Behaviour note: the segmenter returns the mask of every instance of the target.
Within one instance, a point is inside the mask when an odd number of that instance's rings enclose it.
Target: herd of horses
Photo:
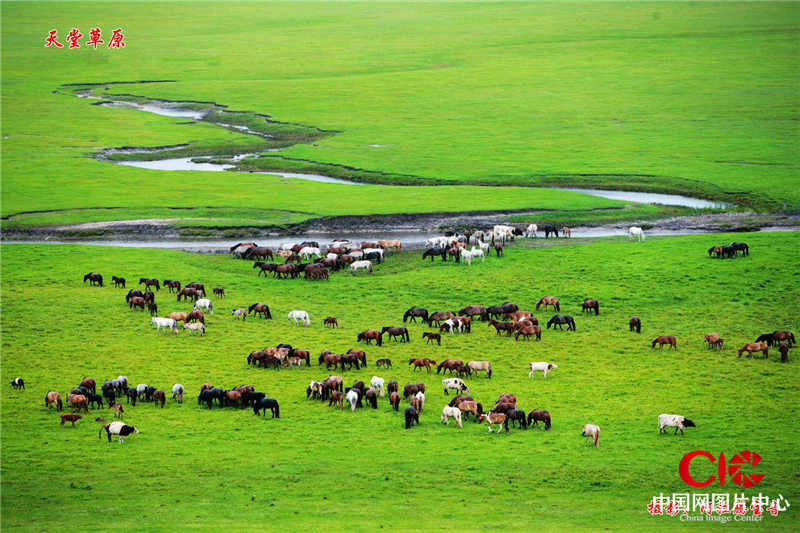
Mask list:
[[[719,258],[736,258],[740,252],[742,257],[749,256],[749,247],[746,243],[740,242],[733,242],[727,245],[713,246],[708,249],[708,256],[711,257],[713,256]]]

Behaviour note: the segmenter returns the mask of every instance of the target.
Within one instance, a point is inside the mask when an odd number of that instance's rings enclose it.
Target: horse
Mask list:
[[[416,317],[420,317],[423,321],[427,322],[429,314],[427,309],[419,307],[412,307],[405,312],[403,316],[403,322],[406,323],[410,319],[412,323],[416,323]]]
[[[357,335],[357,342],[364,340],[368,346],[372,340],[375,340],[377,345],[380,346],[382,345],[382,333],[377,330],[365,330]]]
[[[405,384],[404,387],[403,398],[405,399],[416,394],[421,391],[421,392],[425,392],[425,384],[420,382],[415,384],[409,383]]]
[[[136,427],[127,425],[122,422],[116,421],[104,425],[99,429],[98,438],[101,438],[102,431],[105,430],[108,438],[108,442],[111,442],[111,435],[117,435],[119,444],[123,443],[123,437],[133,434],[138,434],[140,433]]]
[[[430,315],[427,321],[429,327],[432,327],[434,323],[438,326],[444,321],[453,318],[458,315],[451,311],[442,311],[440,312],[436,312]]]
[[[204,318],[204,313],[198,309],[194,309],[188,313],[185,323],[192,322],[199,322],[203,324],[205,323]]]
[[[503,426],[507,434],[509,430],[508,427],[508,421],[506,415],[503,413],[490,412],[479,415],[477,421],[479,422],[486,421],[490,434],[492,431],[492,425],[495,424],[497,425],[497,434],[499,435]]]
[[[189,330],[190,334],[193,332],[200,332],[200,336],[203,336],[205,333],[205,327],[203,323],[190,323],[186,322],[188,323],[184,323],[183,328]]]
[[[723,246],[712,246],[712,247],[708,249],[708,253],[709,257],[711,257],[713,253],[717,258],[721,257],[723,252],[722,247]]]
[[[463,428],[461,411],[456,407],[445,406],[442,411],[441,420],[443,424],[447,425],[450,418],[453,418],[456,422],[459,428]]]
[[[11,385],[13,389],[22,390],[26,389],[25,388],[24,379],[20,377],[17,377],[11,381]]]
[[[166,279],[168,280],[163,280],[162,285],[168,288],[168,291],[171,293],[180,291],[181,287],[180,281],[176,280],[172,280]]]
[[[143,297],[144,295],[141,290],[135,289],[130,289],[126,295],[125,300],[129,305],[131,299],[135,297]]]
[[[56,406],[57,411],[62,411],[63,407],[62,401],[61,397],[58,392],[54,391],[47,391],[45,398],[45,407],[48,408],[52,405]]]
[[[145,286],[145,290],[149,289],[150,286],[154,286],[158,292],[159,289],[160,291],[160,285],[158,280],[154,278],[140,278],[139,281],[139,285],[144,284]]]
[[[486,373],[487,379],[491,379],[492,375],[492,367],[490,362],[486,361],[470,361],[466,364],[468,368],[477,375],[477,372],[482,371]]]
[[[781,362],[785,362],[784,363],[788,361],[788,354],[790,347],[786,342],[783,342],[778,345],[778,349],[781,355]]]
[[[397,336],[400,338],[400,342],[409,342],[410,340],[408,329],[404,327],[394,327],[384,326],[381,331],[381,335],[388,334],[390,340],[396,340]]]
[[[442,261],[445,262],[447,261],[447,250],[444,248],[427,248],[423,253],[422,258],[423,260],[430,257],[432,263],[436,256],[441,257]]]
[[[629,331],[632,331],[631,332],[635,330],[637,333],[641,333],[641,319],[637,316],[631,316],[629,319]]]
[[[394,408],[395,412],[399,410],[400,396],[397,391],[394,391],[389,394],[389,401],[390,405]]]
[[[661,350],[665,344],[667,344],[674,349],[677,350],[677,345],[675,336],[670,335],[665,336],[660,336],[653,340],[651,344],[651,348],[654,348],[656,344],[660,345]]]
[[[177,292],[177,296],[176,301],[181,301],[182,296],[185,302],[187,299],[191,299],[195,301],[200,297],[200,293],[194,288],[187,286]]]
[[[772,345],[776,345],[781,342],[787,342],[791,348],[791,346],[796,343],[795,337],[793,333],[789,331],[777,331],[772,333]]]
[[[288,320],[293,321],[294,325],[298,325],[299,322],[302,322],[306,326],[310,325],[310,320],[309,316],[307,312],[302,310],[294,310],[288,313]]]
[[[88,400],[86,396],[79,394],[68,396],[68,400],[74,412],[76,409],[79,413],[82,408],[88,414]]]
[[[489,318],[485,307],[478,305],[470,305],[465,307],[458,311],[458,315],[463,316],[473,317],[477,316],[481,319]]]
[[[599,447],[599,437],[600,429],[598,425],[592,424],[585,424],[582,429],[581,434],[582,436],[586,437],[585,443],[593,442],[594,447]]]
[[[151,397],[154,402],[154,405],[158,405],[159,402],[161,404],[161,408],[163,408],[165,403],[165,393],[162,389],[158,389],[154,391]]]
[[[72,427],[75,427],[75,422],[81,419],[82,417],[81,415],[77,414],[69,414],[65,413],[60,416],[61,420],[61,421],[60,425],[63,426],[68,421],[72,423]]]
[[[339,356],[339,360],[341,365],[341,370],[344,371],[345,369],[345,365],[348,365],[348,368],[352,369],[353,366],[355,366],[356,370],[360,369],[359,361],[357,356],[353,354],[343,354]]]
[[[272,260],[274,259],[273,250],[272,248],[264,247],[253,246],[248,248],[247,248],[245,252],[240,256],[244,259],[253,259]]]
[[[172,398],[178,403],[183,403],[184,386],[180,384],[174,384],[171,390],[172,394]]]
[[[748,357],[751,357],[753,352],[759,351],[762,352],[766,359],[768,357],[768,344],[764,342],[758,342],[756,343],[747,343],[742,346],[738,351],[738,356],[741,357],[744,351],[748,352]]]
[[[545,239],[549,238],[550,233],[553,233],[556,238],[558,238],[558,227],[552,224],[544,224],[538,229],[545,233]]]
[[[158,311],[158,307],[156,303],[152,302],[148,302],[147,304],[147,308],[151,316],[153,316],[157,315]]]
[[[392,368],[392,363],[391,359],[386,358],[382,358],[375,361],[375,362],[376,367],[381,367]]]
[[[79,386],[81,387],[85,387],[87,390],[93,392],[91,393],[96,393],[96,383],[94,379],[90,378],[83,378]]]
[[[84,284],[88,279],[90,286],[96,285],[103,288],[103,278],[101,274],[97,273],[90,273],[83,276],[83,280]]]
[[[365,270],[372,274],[373,270],[372,262],[368,260],[361,260],[359,261],[355,261],[351,263],[349,269],[351,274],[355,274],[356,271],[361,270]]]
[[[564,225],[561,229],[562,234],[564,238],[571,238],[571,231],[569,227],[565,226]]]
[[[206,292],[203,283],[193,282],[192,283],[188,283],[185,287],[193,288],[197,291],[199,296],[206,297]]]
[[[741,251],[743,256],[748,256],[749,254],[749,247],[746,243],[742,242],[733,242],[728,246],[731,246],[735,252]]]
[[[547,329],[550,329],[551,325],[558,325],[560,330],[563,329],[561,324],[567,324],[568,326],[567,330],[575,331],[576,329],[575,323],[573,318],[569,315],[555,315],[548,321],[547,325]]]
[[[591,313],[592,309],[596,313],[594,314],[599,315],[599,304],[598,300],[594,299],[585,299],[582,305],[582,313]]]
[[[521,429],[527,429],[528,426],[525,412],[519,409],[513,408],[515,409],[510,409],[505,412],[507,419],[512,427],[514,422],[517,422]]]
[[[704,340],[708,345],[709,350],[713,347],[722,350],[724,340],[715,332],[713,333],[704,335]]]
[[[236,308],[238,309],[233,309],[231,313],[234,318],[236,319],[240,319],[244,321],[246,320],[247,316],[247,310],[243,308]]]
[[[169,318],[165,318],[155,317],[151,319],[151,325],[157,326],[157,332],[164,328],[177,334],[178,333],[176,320]]]
[[[532,428],[537,427],[540,421],[544,423],[544,430],[546,431],[551,428],[551,417],[549,412],[545,410],[533,410],[528,413],[527,424]]]
[[[121,277],[113,276],[112,274],[112,280],[114,284],[115,288],[126,288],[126,282],[125,278]]]
[[[270,398],[264,398],[253,403],[253,410],[255,415],[258,415],[260,410],[262,415],[265,415],[268,408],[271,412],[273,418],[280,418],[280,409],[277,400]]]
[[[514,322],[498,322],[492,319],[490,319],[487,327],[494,327],[496,330],[496,335],[500,335],[502,331],[505,332],[507,337],[510,337],[514,329]]]
[[[145,302],[144,298],[140,297],[134,297],[130,299],[129,304],[130,309],[132,310],[136,307],[140,308],[143,312],[145,308]]]
[[[415,421],[418,426],[419,424],[419,412],[412,406],[410,406],[405,409],[404,413],[405,423],[405,429],[410,429],[413,425]]]
[[[464,364],[462,360],[456,360],[448,359],[441,362],[437,365],[437,376],[443,369],[449,371],[452,376],[453,371]]]
[[[363,367],[367,367],[367,361],[365,352],[362,350],[351,349],[346,353],[356,356],[359,361]]]
[[[434,341],[438,343],[438,345],[441,345],[441,335],[438,333],[429,332],[425,332],[421,335],[423,339],[427,339],[426,344],[430,343],[430,342]]]
[[[415,371],[425,366],[429,374],[431,370],[431,365],[436,365],[436,361],[426,358],[413,358],[409,360],[409,364],[414,366],[413,370]]]
[[[222,298],[226,297],[225,296],[225,289],[221,287],[216,287],[212,289],[212,293],[216,296]]]
[[[188,313],[184,312],[170,312],[167,318],[174,320],[177,322],[181,321],[182,322],[186,322],[188,319]]]
[[[556,311],[560,313],[560,306],[559,299],[555,297],[549,296],[543,296],[537,303],[535,309],[538,311],[541,305],[544,305],[545,312],[549,306],[553,306]]]
[[[636,227],[634,226],[629,228],[629,240],[634,239],[632,238],[637,238],[639,242],[646,240],[644,232],[641,227]]]
[[[498,258],[501,257],[501,256],[503,252],[503,247],[501,244],[497,243],[496,242],[493,246],[494,249]]]
[[[266,304],[256,303],[251,305],[248,309],[247,314],[253,313],[255,317],[260,314],[261,314],[264,319],[272,319],[269,307]]]
[[[323,322],[324,326],[334,328],[338,328],[338,322],[337,318],[332,316],[329,316],[325,318]]]
[[[537,238],[538,225],[534,224],[529,224],[526,229],[525,236],[529,238],[532,236],[535,238]]]
[[[122,404],[116,403],[114,403],[109,405],[110,408],[112,408],[114,414],[114,418],[123,418],[124,414],[124,409]]]

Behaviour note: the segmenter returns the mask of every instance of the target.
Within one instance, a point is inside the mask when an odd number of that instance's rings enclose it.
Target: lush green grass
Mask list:
[[[735,357],[736,346],[774,328],[799,330],[796,290],[800,277],[787,258],[800,241],[796,232],[650,238],[643,244],[608,238],[540,247],[541,241],[510,245],[504,257],[470,267],[420,261],[417,253],[394,255],[370,277],[338,273],[325,283],[257,278],[248,261],[167,251],[57,245],[2,245],[2,467],[2,529],[92,529],[108,527],[154,529],[233,527],[249,529],[452,529],[455,522],[459,529],[675,529],[677,519],[648,517],[645,506],[653,495],[687,491],[677,474],[677,463],[688,450],[732,453],[749,448],[764,456],[758,470],[767,475],[757,489],[768,495],[782,494],[793,504],[788,514],[751,526],[757,529],[795,530],[800,492],[794,404],[800,379],[795,348],[788,363]],[[403,382],[422,380],[429,386],[421,426],[403,431],[401,418],[382,401],[377,411],[339,412],[303,397],[308,381],[328,376],[320,367],[275,372],[245,366],[248,351],[286,341],[317,354],[325,347],[339,352],[354,346],[357,331],[398,323],[405,308],[419,304],[435,310],[513,300],[526,310],[543,294],[560,296],[564,311],[577,317],[577,332],[545,331],[541,343],[500,338],[480,322],[469,335],[445,336],[441,347],[421,343],[422,325],[411,325],[412,344],[366,348],[370,367],[344,374],[346,383],[379,375]],[[486,406],[502,392],[516,392],[522,409],[547,408],[553,416],[553,429],[496,436],[470,422],[461,430],[437,421],[444,401],[437,375],[413,374],[403,363],[409,356],[491,360],[494,379],[470,379],[471,392]],[[41,405],[48,388],[65,392],[87,374],[101,381],[121,374],[168,390],[176,381],[186,385],[188,402],[159,409],[146,403],[127,409],[125,419],[143,432],[120,445],[97,439],[96,410],[74,429],[58,427],[58,416]],[[124,306],[124,290],[83,286],[82,275],[91,271],[128,277],[157,276],[224,286],[229,297],[216,301],[205,338],[159,334],[149,329],[147,317]],[[250,411],[200,409],[192,399],[203,381],[226,387],[249,382],[281,402],[281,419],[256,419]],[[683,436],[656,435],[656,415],[666,412],[687,415],[698,423]],[[752,256],[724,261],[707,258],[707,246],[734,239],[750,243]],[[233,321],[229,309],[259,301],[270,304],[275,320]],[[601,426],[600,449],[584,447],[578,431],[588,421]],[[544,360],[560,365],[547,379],[527,377],[527,362]],[[651,351],[649,341],[660,333],[678,336],[678,351]],[[313,324],[307,328],[290,326],[283,317],[297,307],[309,311]],[[725,351],[707,352],[701,336],[713,330],[725,337]],[[601,315],[580,317],[579,304],[586,296],[600,299]],[[161,313],[188,308],[161,291],[157,298]],[[632,313],[643,318],[643,334],[628,333],[627,320]],[[323,329],[320,319],[331,314],[339,318],[341,330]],[[394,369],[377,371],[372,362],[381,356],[394,359]],[[22,375],[29,386],[25,392],[11,391],[8,381]],[[739,492],[731,485],[710,492]]]
[[[186,120],[95,106],[56,89],[65,83],[174,78],[176,83],[116,86],[112,90],[141,96],[218,102],[234,109],[268,114],[278,120],[342,132],[285,150],[286,158],[460,183],[605,185],[694,194],[769,209],[800,207],[795,149],[797,142],[798,11],[793,3],[244,3],[58,3],[2,2],[3,213],[83,207],[206,206],[265,206],[319,213],[435,210],[434,200],[457,197],[456,205],[469,204],[474,190],[451,192],[427,189],[376,193],[311,185],[289,190],[278,181],[245,175],[172,174],[107,165],[86,156],[101,147],[203,143],[210,148],[261,142],[210,124],[180,125]],[[121,50],[47,49],[42,45],[49,28],[58,29],[61,39],[73,25],[85,32],[99,25],[107,38],[113,26],[125,28],[127,47]],[[492,191],[480,205],[488,210],[509,207],[503,196],[511,194],[528,207],[546,199],[540,192]]]

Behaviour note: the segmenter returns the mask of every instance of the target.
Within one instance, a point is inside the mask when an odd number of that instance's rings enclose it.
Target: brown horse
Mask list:
[[[157,405],[160,401],[161,407],[162,408],[163,408],[165,404],[165,393],[162,389],[158,389],[154,391],[153,390],[152,399],[153,400],[155,405]]]
[[[376,367],[380,367],[384,366],[387,368],[392,368],[392,363],[391,359],[386,358],[380,359],[379,359],[375,361]]]
[[[599,316],[599,304],[598,300],[594,299],[585,299],[582,305],[582,312],[584,313],[588,312],[589,314],[594,309],[595,314]]]
[[[442,311],[431,314],[428,319],[428,326],[432,327],[435,322],[435,326],[440,326],[441,322],[457,316],[454,312],[450,311]]]
[[[509,338],[514,330],[514,322],[498,322],[492,319],[490,319],[487,327],[491,326],[496,329],[496,335],[500,335],[504,331]]]
[[[502,256],[503,251],[503,247],[501,244],[497,243],[495,243],[494,246],[493,246],[496,253],[496,255],[498,258]]]
[[[52,405],[56,406],[57,411],[62,411],[63,407],[62,400],[58,392],[54,391],[47,391],[45,399],[45,405],[48,409]]]
[[[326,366],[326,369],[330,369],[331,367],[336,368],[339,364],[341,359],[341,355],[330,353],[326,353],[328,354],[321,355],[319,361],[319,366],[324,362]]]
[[[204,297],[206,296],[206,292],[203,284],[198,282],[191,282],[193,283],[188,283],[185,287],[193,288],[197,291],[199,295]]]
[[[398,336],[401,343],[410,341],[409,333],[407,328],[403,327],[394,327],[384,326],[381,331],[381,335],[388,334],[390,340],[396,340]]]
[[[437,376],[442,370],[449,371],[452,376],[453,371],[464,364],[462,360],[456,360],[448,359],[441,362],[437,365]]]
[[[175,320],[176,322],[179,321],[186,322],[188,317],[188,313],[184,312],[173,312],[169,313],[168,318]]]
[[[324,326],[334,328],[338,328],[338,322],[337,318],[332,316],[329,316],[325,318],[323,322]]]
[[[143,312],[145,309],[145,299],[142,297],[138,297],[138,296],[130,299],[129,304],[130,309],[132,310],[136,307],[140,308]]]
[[[707,344],[709,349],[713,347],[721,350],[723,348],[723,344],[724,340],[715,332],[713,333],[704,335],[704,339]]]
[[[191,287],[186,286],[182,290],[178,291],[176,300],[181,301],[182,296],[185,302],[188,298],[195,302],[199,298],[200,294],[197,290]]]
[[[204,314],[201,310],[197,309],[193,309],[192,311],[188,313],[186,318],[185,323],[194,322],[199,322],[205,324],[204,318]]]
[[[786,342],[783,342],[779,344],[778,349],[781,355],[781,362],[787,362],[788,360],[788,354],[790,347]]]
[[[94,379],[90,378],[83,378],[79,386],[80,387],[84,387],[89,390],[94,394],[96,394],[96,383]]]
[[[523,319],[528,319],[536,325],[538,325],[538,319],[531,314],[533,313],[526,311],[516,310],[512,312],[504,313],[505,317],[510,319],[514,322],[517,322]]]
[[[176,292],[180,291],[181,287],[181,285],[180,281],[176,280],[164,280],[163,282],[163,286],[167,287],[170,293]]]
[[[462,412],[462,416],[464,416],[465,420],[469,418],[469,413],[473,414],[476,421],[477,422],[479,418],[483,413],[483,409],[481,404],[471,399],[469,400],[462,400],[457,402],[456,407]]]
[[[223,298],[225,297],[225,289],[221,287],[216,287],[212,289],[213,294],[218,297]]]
[[[60,425],[62,426],[68,421],[72,423],[72,427],[75,427],[75,422],[81,419],[82,417],[81,415],[77,414],[70,414],[66,413],[61,415],[61,421]]]
[[[772,339],[774,344],[777,344],[781,342],[786,342],[790,347],[796,343],[795,337],[793,333],[789,331],[774,331],[772,334]]]
[[[395,391],[390,393],[389,397],[389,401],[390,405],[394,408],[395,411],[399,411],[400,395]]]
[[[564,238],[571,238],[571,231],[569,227],[565,226],[564,225],[561,229],[562,233]]]
[[[429,332],[425,332],[422,334],[422,338],[427,339],[426,344],[430,343],[430,342],[434,341],[438,343],[438,345],[441,345],[441,335],[438,333]]]
[[[660,349],[663,349],[663,345],[667,344],[674,349],[677,350],[677,345],[675,336],[670,335],[665,336],[660,336],[652,341],[651,348],[654,348],[656,344],[660,344]]]
[[[414,384],[408,383],[404,385],[403,399],[405,399],[416,394],[418,392],[425,392],[425,384],[420,382]]]
[[[436,365],[436,361],[426,358],[415,358],[409,360],[409,365],[413,364],[413,370],[421,369],[424,366],[427,370],[429,374],[431,370],[431,365]]]
[[[560,313],[560,306],[559,299],[555,297],[549,296],[544,296],[537,302],[536,306],[536,310],[539,310],[540,306],[544,304],[544,310],[547,310],[548,306],[553,306],[556,311]]]
[[[367,365],[366,353],[362,350],[357,350],[352,348],[348,350],[347,354],[354,355],[358,360],[362,366],[366,367]]]
[[[638,333],[642,332],[641,331],[641,319],[637,316],[631,316],[629,320],[629,331],[634,331],[634,330]]]
[[[261,314],[264,319],[272,319],[269,307],[265,304],[258,303],[250,305],[247,312],[249,315],[251,312],[256,316]]]
[[[331,394],[329,400],[328,406],[336,405],[341,411],[343,408],[343,401],[344,397],[343,393],[335,389]]]
[[[528,415],[528,425],[532,428],[537,426],[539,421],[543,422],[545,431],[551,429],[551,418],[550,413],[546,410],[532,410]]]
[[[71,395],[69,398],[69,402],[74,412],[76,409],[79,413],[82,408],[88,414],[88,400],[85,395],[78,394],[76,395]]]
[[[158,280],[154,278],[140,278],[139,283],[139,285],[144,284],[145,286],[145,290],[147,290],[150,286],[154,286],[158,292],[159,289],[160,291],[160,285]]]
[[[380,346],[382,345],[382,335],[381,331],[375,330],[365,330],[357,335],[357,342],[364,340],[368,346],[372,340],[375,340],[377,345]]]
[[[535,336],[537,341],[541,341],[541,335],[542,331],[539,326],[527,326],[529,327],[524,327],[518,330],[515,335],[515,340],[519,340],[521,334],[526,340],[530,340],[530,336]]]
[[[87,280],[90,282],[90,286],[97,285],[101,287],[103,286],[103,278],[101,274],[97,273],[89,273],[84,276],[83,280],[84,284]]]
[[[758,351],[762,352],[766,359],[768,356],[768,346],[766,342],[758,342],[754,343],[747,343],[741,347],[738,351],[738,356],[741,357],[744,351],[748,352],[748,357],[751,357],[753,352],[757,352]]]

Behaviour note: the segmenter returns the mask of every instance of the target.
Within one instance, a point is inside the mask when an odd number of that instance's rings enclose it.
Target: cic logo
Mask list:
[[[740,471],[743,465],[754,467],[760,462],[762,456],[749,450],[741,451],[727,462],[723,451],[717,459],[707,451],[695,450],[684,455],[679,464],[679,473],[682,480],[690,486],[699,488],[707,486],[717,479],[723,487],[727,478],[735,484],[747,488],[756,485],[763,479],[764,474],[744,474]],[[717,476],[711,476],[704,481],[697,481],[692,478],[689,472],[689,464],[698,456],[706,458],[712,463],[717,463]]]

